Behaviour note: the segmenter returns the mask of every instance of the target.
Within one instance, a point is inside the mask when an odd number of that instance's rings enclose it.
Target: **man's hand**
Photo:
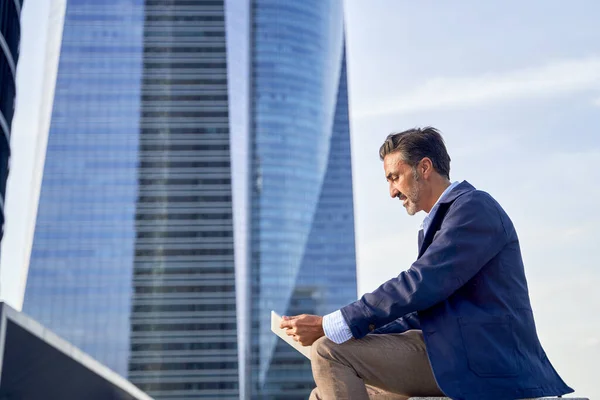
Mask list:
[[[292,336],[294,340],[298,342],[303,346],[311,346],[316,340],[325,335],[322,324],[323,318],[320,316],[303,314],[298,316],[284,316],[279,328],[286,329],[287,336]]]

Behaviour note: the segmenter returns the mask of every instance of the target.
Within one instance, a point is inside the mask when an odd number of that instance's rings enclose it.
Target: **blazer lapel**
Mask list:
[[[418,244],[419,258],[421,254],[421,249],[423,244],[424,238],[424,233],[423,229],[420,229],[418,233]]]
[[[451,203],[440,203],[437,208],[437,209],[432,217],[431,222],[427,231],[424,236],[421,229],[420,234],[423,238],[420,242],[418,258],[422,256],[432,242],[435,234],[440,228],[443,220],[449,208]]]
[[[463,194],[473,191],[475,188],[465,180],[459,184],[445,196],[445,198],[440,201],[432,217],[426,235],[421,229],[419,232],[419,250],[418,259],[422,256],[432,242],[434,234],[440,229],[443,220],[452,203]]]

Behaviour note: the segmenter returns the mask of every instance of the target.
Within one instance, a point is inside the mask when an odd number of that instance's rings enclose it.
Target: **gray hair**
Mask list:
[[[451,157],[448,155],[444,141],[439,131],[432,127],[426,127],[424,128],[416,128],[397,133],[389,134],[378,153],[382,161],[387,154],[399,152],[404,162],[414,168],[422,159],[426,157],[430,159],[435,170],[441,175],[449,179]]]

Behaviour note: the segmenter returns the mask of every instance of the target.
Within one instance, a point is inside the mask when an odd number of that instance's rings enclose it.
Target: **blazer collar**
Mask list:
[[[456,186],[449,192],[447,194],[444,198],[440,200],[438,204],[445,204],[453,202],[457,198],[462,195],[469,192],[476,190],[475,187],[465,180],[460,183]]]

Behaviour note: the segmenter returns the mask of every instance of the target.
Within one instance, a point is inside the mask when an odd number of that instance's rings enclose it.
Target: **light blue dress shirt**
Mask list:
[[[351,339],[353,336],[350,329],[343,316],[340,310],[334,312],[324,316],[322,323],[325,335],[328,338],[335,343],[340,344]],[[437,209],[439,201],[442,199],[460,183],[456,181],[449,185],[438,199],[430,211],[425,217],[421,225],[421,230],[426,233],[431,221],[430,222],[431,217]]]

